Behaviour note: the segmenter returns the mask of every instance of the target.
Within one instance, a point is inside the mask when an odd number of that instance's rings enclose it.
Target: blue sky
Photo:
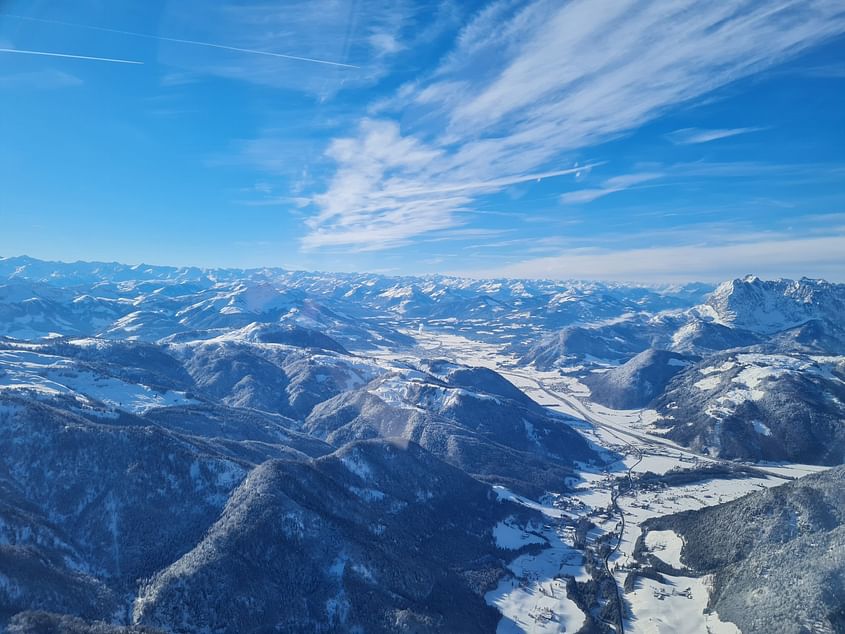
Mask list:
[[[278,266],[322,270],[654,281],[715,280],[750,273],[772,277],[806,275],[845,281],[845,6],[837,0],[790,2],[633,2],[622,0],[499,2],[243,2],[79,0],[73,3],[0,1],[0,255],[210,266]]]

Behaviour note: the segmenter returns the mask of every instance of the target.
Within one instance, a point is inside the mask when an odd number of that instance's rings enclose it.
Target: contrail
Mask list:
[[[531,181],[539,181],[544,179],[572,174],[606,164],[602,161],[560,170],[511,176],[485,181],[476,181],[443,185],[438,187],[415,187],[403,189],[386,190],[382,195],[403,197],[424,193],[449,193],[469,190],[494,189]]]
[[[119,34],[134,37],[181,44],[206,47],[238,52],[320,64],[344,68],[357,69],[361,67],[355,65],[321,59],[277,53],[268,51],[237,47],[220,44],[143,33],[63,21],[9,14],[0,14],[0,17],[4,16],[10,18],[40,22],[110,33]]]
[[[144,65],[143,61],[130,60],[71,54],[52,52],[17,49],[0,48],[0,53],[13,53],[55,57],[97,61],[137,65]]]

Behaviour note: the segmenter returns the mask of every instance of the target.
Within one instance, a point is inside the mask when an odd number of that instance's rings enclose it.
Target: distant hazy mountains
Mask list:
[[[437,276],[422,278],[403,278],[366,274],[325,274],[268,269],[234,270],[133,266],[111,263],[56,263],[19,257],[0,259],[0,334],[23,338],[41,337],[50,333],[154,341],[170,336],[197,338],[213,330],[240,328],[253,323],[292,323],[316,329],[353,348],[382,345],[411,344],[411,339],[398,333],[386,323],[401,317],[404,325],[424,322],[481,336],[510,339],[571,324],[615,318],[632,311],[650,311],[689,307],[701,300],[713,288],[701,285],[655,288],[617,284],[506,280],[474,280]]]
[[[714,587],[709,607],[716,610],[722,619],[732,621],[744,632],[780,632],[787,634],[810,632],[833,634],[845,631],[845,467],[838,467],[779,487],[758,492],[730,503],[651,520],[646,523],[644,530],[673,530],[685,540],[680,561],[695,574],[714,574]]]
[[[701,303],[682,310],[668,310],[627,312],[612,320],[583,324],[575,324],[550,333],[523,350],[523,361],[547,368],[586,360],[619,364],[650,348],[664,349],[680,353],[699,354],[769,343],[790,351],[841,354],[845,352],[845,330],[840,317],[845,308],[845,285],[810,279],[767,281],[749,276],[721,284]]]

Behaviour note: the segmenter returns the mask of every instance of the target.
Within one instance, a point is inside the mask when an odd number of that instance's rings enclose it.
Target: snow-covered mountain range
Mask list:
[[[619,419],[652,444],[700,460],[790,461],[824,466],[845,463],[845,286],[810,279],[766,281],[751,276],[718,285],[652,286],[600,283],[310,273],[271,269],[237,270],[47,262],[17,256],[0,262],[0,630],[144,627],[174,632],[253,631],[491,631],[524,610],[515,569],[553,578],[567,567],[539,568],[534,556],[542,552],[585,563],[559,597],[552,586],[548,609],[602,633],[625,620],[591,556],[603,553],[595,512],[613,513],[613,498],[581,518],[578,489],[623,467],[631,447],[592,433],[591,427]],[[559,536],[550,518],[570,525]]]
[[[217,270],[83,263],[69,264],[44,262],[24,257],[0,259],[0,334],[21,338],[41,337],[51,333],[148,341],[189,333],[238,328],[254,323],[292,323],[319,329],[342,342],[355,342],[352,347],[375,346],[384,343],[409,343],[410,339],[399,335],[384,322],[400,319],[406,329],[421,323],[508,340],[523,334],[580,323],[594,323],[644,311],[650,312],[694,306],[712,289],[703,285],[649,287],[599,283],[508,280],[475,280],[437,276],[425,278],[395,278],[369,274],[330,274],[286,271],[281,269]]]

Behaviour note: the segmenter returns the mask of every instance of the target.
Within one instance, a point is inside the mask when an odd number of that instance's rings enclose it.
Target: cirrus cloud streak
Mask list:
[[[303,244],[307,248],[345,245],[355,249],[375,250],[394,247],[424,233],[460,225],[466,216],[456,212],[473,207],[478,197],[502,190],[511,179],[560,169],[586,148],[636,129],[672,108],[765,69],[845,31],[845,15],[840,4],[829,0],[753,2],[749,0],[703,3],[690,0],[668,3],[645,3],[626,0],[535,1],[520,7],[504,0],[488,6],[462,30],[450,55],[426,78],[401,87],[393,98],[379,102],[375,117],[363,121],[353,136],[335,139],[327,154],[337,165],[325,191],[310,197],[314,209]],[[443,193],[443,187],[456,183],[491,183],[489,187]],[[630,185],[607,183],[598,191],[577,194],[583,198],[608,194]],[[416,192],[413,196],[396,195],[403,191]]]

